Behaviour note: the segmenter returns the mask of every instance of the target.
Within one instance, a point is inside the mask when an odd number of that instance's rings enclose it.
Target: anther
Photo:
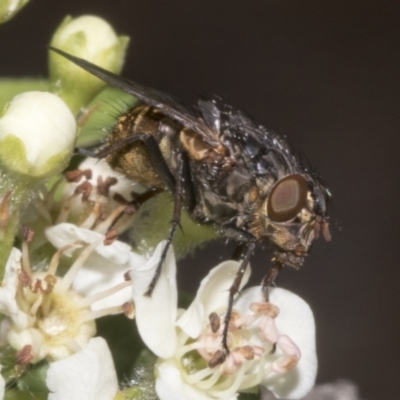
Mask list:
[[[226,352],[225,352],[221,350],[217,350],[214,354],[214,356],[209,360],[208,365],[209,368],[213,368],[221,364],[226,360],[227,356]]]
[[[112,244],[117,238],[118,237],[118,233],[117,229],[113,228],[106,233],[105,238],[103,242],[103,244],[107,246],[108,245]]]
[[[107,177],[104,182],[103,179],[100,175],[97,180],[97,193],[106,197],[110,196],[109,195],[110,187],[118,183],[118,179],[114,177]]]
[[[84,171],[82,171],[77,169],[75,170],[69,171],[64,174],[66,181],[72,183],[72,182],[76,183],[79,182],[84,174]]]
[[[30,229],[30,228],[25,225],[23,225],[21,231],[22,229],[22,238],[26,243],[30,243],[33,240],[34,236],[34,231]]]
[[[33,349],[31,345],[25,345],[21,350],[16,353],[16,361],[18,365],[26,365],[30,363],[30,362],[33,358],[32,349]]]
[[[127,302],[122,305],[122,310],[125,316],[130,319],[134,319],[135,315],[135,308],[133,303],[131,302]]]
[[[255,312],[254,313],[267,315],[272,318],[276,318],[279,314],[280,311],[278,307],[271,303],[265,302],[252,302],[249,307],[251,311]]]
[[[219,330],[220,326],[220,318],[217,313],[213,312],[209,315],[210,326],[213,333],[215,333]]]
[[[74,192],[76,194],[82,194],[82,201],[87,201],[92,191],[92,185],[90,182],[86,181],[84,181],[84,182],[77,186]]]

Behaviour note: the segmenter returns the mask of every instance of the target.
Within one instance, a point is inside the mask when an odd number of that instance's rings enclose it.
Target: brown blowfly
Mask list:
[[[94,151],[80,149],[80,154],[106,159],[111,167],[150,189],[156,194],[168,189],[174,197],[174,211],[167,242],[155,274],[146,294],[150,296],[156,284],[169,247],[180,221],[181,210],[185,209],[193,220],[199,223],[213,225],[221,237],[234,240],[238,244],[236,255],[242,260],[239,269],[230,289],[222,343],[223,351],[218,352],[218,360],[213,360],[214,365],[223,362],[229,351],[227,343],[227,333],[234,297],[238,293],[242,276],[257,245],[262,247],[273,246],[272,266],[262,281],[263,296],[268,300],[268,287],[274,280],[278,272],[283,266],[300,267],[312,243],[321,233],[326,240],[330,240],[327,212],[329,192],[321,180],[302,166],[291,151],[285,139],[276,133],[254,122],[242,112],[216,100],[200,100],[194,109],[184,107],[170,96],[115,75],[95,65],[56,49],[51,48],[56,52],[112,86],[120,89],[137,98],[140,102],[119,118],[107,142]]]

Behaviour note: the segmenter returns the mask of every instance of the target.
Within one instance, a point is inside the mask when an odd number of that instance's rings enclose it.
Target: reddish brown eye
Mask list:
[[[286,222],[296,217],[296,216],[302,209],[305,206],[307,198],[307,182],[303,176],[295,174],[296,175],[290,175],[278,181],[272,189],[269,195],[267,207],[267,214],[270,219],[275,222]]]

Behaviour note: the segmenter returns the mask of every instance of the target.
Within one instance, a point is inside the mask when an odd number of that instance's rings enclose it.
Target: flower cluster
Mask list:
[[[150,296],[146,295],[158,267],[167,241],[148,247],[144,255],[123,241],[146,194],[145,188],[111,169],[105,160],[85,158],[77,168],[71,167],[71,159],[80,126],[91,112],[84,108],[105,85],[54,53],[50,58],[50,79],[47,92],[39,91],[25,92],[10,100],[0,118],[0,353],[12,355],[0,359],[0,400],[11,390],[36,392],[25,380],[27,370],[32,375],[44,369],[39,392],[47,393],[50,400],[75,398],[88,399],[135,399],[150,398],[186,400],[237,399],[241,393],[256,393],[260,386],[266,387],[278,398],[299,399],[306,395],[314,385],[317,368],[314,319],[309,306],[295,294],[280,288],[270,288],[268,302],[262,295],[261,287],[244,288],[250,276],[250,267],[244,275],[239,295],[234,299],[232,313],[228,314],[228,293],[239,267],[237,261],[226,261],[211,269],[201,283],[191,304],[185,309],[179,307],[175,253],[171,246],[166,254],[159,278]],[[87,59],[117,74],[121,69],[127,38],[117,36],[107,22],[92,16],[66,18],[52,38],[51,45]],[[151,373],[141,381],[132,379],[119,383],[115,364],[118,360],[103,337],[96,335],[96,319],[120,313],[135,321],[142,348],[141,361]],[[6,21],[15,10],[8,4]],[[138,229],[133,237],[143,240],[141,233]],[[132,359],[133,373],[140,367]]]

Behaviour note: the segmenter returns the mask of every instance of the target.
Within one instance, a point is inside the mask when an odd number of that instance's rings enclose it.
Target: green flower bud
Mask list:
[[[65,103],[57,96],[47,92],[32,91],[23,93],[17,96],[11,101],[0,119],[0,166],[1,172],[30,184],[34,184],[60,172],[67,166],[72,155],[76,136],[76,123],[73,115]]]
[[[0,3],[0,23],[3,23],[14,17],[29,1],[30,0],[1,0]]]
[[[110,25],[103,19],[93,16],[82,16],[75,19],[67,16],[56,31],[51,41],[50,45],[73,55],[87,60],[101,67],[117,74],[121,71],[124,59],[125,52],[129,39],[124,36],[118,37]],[[51,90],[62,98],[70,107],[75,114],[105,87],[105,83],[57,54],[50,52],[49,57],[49,63],[51,86]]]

